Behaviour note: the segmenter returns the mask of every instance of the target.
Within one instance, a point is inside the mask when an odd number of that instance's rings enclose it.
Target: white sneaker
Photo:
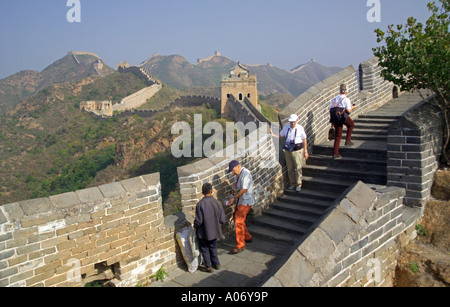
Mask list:
[[[302,188],[303,187],[299,186],[296,188],[296,192],[301,192]]]
[[[294,191],[296,187],[294,186],[290,186],[286,189],[289,191]]]

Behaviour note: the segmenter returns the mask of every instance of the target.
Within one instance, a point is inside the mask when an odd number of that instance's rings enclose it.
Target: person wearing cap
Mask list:
[[[283,147],[283,152],[284,152],[288,171],[289,183],[290,183],[288,190],[300,192],[302,187],[302,169],[309,157],[306,133],[304,127],[298,124],[299,118],[296,114],[292,114],[289,118],[289,123],[284,126],[280,133],[280,136],[285,138],[285,143]]]
[[[346,125],[347,129],[346,141],[345,146],[351,146],[355,144],[351,140],[352,133],[354,128],[354,122],[349,115],[345,123],[335,122],[331,124],[335,126],[335,136],[333,156],[334,159],[343,159],[339,152],[340,143],[342,138],[343,132],[343,126]],[[342,108],[349,114],[353,111],[354,107],[351,102],[351,100],[347,97],[348,93],[347,86],[344,84],[340,84],[340,93],[337,97],[332,100],[331,107],[330,109],[337,107]]]
[[[246,226],[246,218],[255,202],[254,199],[254,192],[252,175],[249,170],[241,166],[239,162],[234,160],[229,163],[228,173],[232,173],[236,176],[236,180],[234,184],[233,189],[236,193],[233,198],[229,201],[228,206],[235,204],[236,206],[234,217],[236,238],[237,246],[232,250],[232,254],[236,254],[244,250],[246,246],[246,242],[250,243],[252,240],[252,236],[249,232]]]
[[[213,189],[211,183],[205,183],[202,187],[202,193],[204,196],[197,204],[194,225],[199,242],[201,252],[204,260],[204,264],[207,272],[212,272],[212,268],[219,269],[220,267],[220,263],[217,250],[217,240],[223,237],[221,225],[226,223],[225,213],[221,203],[213,197]]]

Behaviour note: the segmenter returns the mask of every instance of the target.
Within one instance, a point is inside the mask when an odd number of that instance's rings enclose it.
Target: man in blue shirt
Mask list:
[[[237,246],[231,251],[234,255],[244,250],[246,246],[246,242],[252,242],[252,237],[246,226],[246,218],[255,202],[254,199],[254,192],[252,175],[249,170],[241,166],[238,161],[231,161],[229,165],[228,173],[232,172],[237,178],[233,188],[236,192],[234,198],[227,204],[230,206],[236,203],[235,218],[235,227]]]

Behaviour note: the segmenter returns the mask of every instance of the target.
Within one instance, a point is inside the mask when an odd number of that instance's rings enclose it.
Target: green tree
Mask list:
[[[450,93],[450,42],[449,29],[450,21],[449,17],[450,5],[450,0],[439,0],[441,6],[436,5],[436,2],[431,2],[427,5],[431,15],[424,26],[413,17],[408,18],[406,25],[389,25],[387,33],[379,29],[375,30],[378,43],[385,43],[385,45],[373,49],[374,55],[379,58],[379,66],[383,68],[381,73],[385,80],[390,81],[399,86],[402,91],[418,91],[423,98],[422,90],[428,90],[435,94],[440,108],[444,111],[446,124],[445,139],[446,139],[443,151],[445,162],[449,165],[449,160],[446,154],[450,138],[449,122],[448,118],[450,107],[449,101]]]

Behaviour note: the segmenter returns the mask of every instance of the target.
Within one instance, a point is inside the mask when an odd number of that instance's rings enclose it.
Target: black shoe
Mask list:
[[[213,265],[213,267],[215,270],[219,270],[221,267],[220,263],[219,265]]]
[[[210,267],[205,267],[204,270],[204,272],[211,273],[213,272],[213,269]]]
[[[345,146],[349,147],[355,145],[353,142],[347,142],[346,141]]]

